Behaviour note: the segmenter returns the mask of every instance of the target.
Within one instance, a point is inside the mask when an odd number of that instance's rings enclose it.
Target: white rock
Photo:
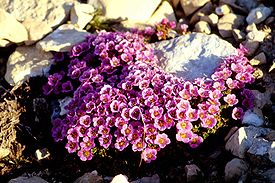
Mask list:
[[[130,0],[132,1],[126,0],[102,0],[102,3],[105,10],[105,16],[109,18],[117,18],[121,17],[122,19],[126,18],[129,20],[140,22],[144,22],[148,20],[157,8],[161,2],[161,0],[149,0],[151,1],[145,0]]]
[[[203,21],[200,21],[196,23],[195,27],[195,31],[198,32],[209,34],[211,33],[211,28],[207,22]]]
[[[127,176],[120,174],[118,175],[116,175],[111,182],[112,183],[129,183],[128,180]]]
[[[261,53],[255,56],[254,58],[250,60],[250,64],[254,66],[257,65],[267,64],[266,63],[266,57],[264,53],[265,52],[261,52]]]
[[[151,177],[144,177],[135,181],[130,182],[132,183],[160,183],[160,179],[158,175],[156,174]]]
[[[103,183],[103,178],[100,176],[99,176],[97,171],[96,170],[89,173],[86,173],[82,176],[78,178],[78,179],[73,182],[76,183]]]
[[[204,16],[199,19],[202,21],[204,21],[208,23],[212,26],[215,26],[218,22],[219,19],[217,15],[213,13],[209,14],[211,15]]]
[[[253,24],[249,24],[246,28],[246,31],[247,33],[253,31],[258,31],[257,26],[256,28],[256,24],[252,23]]]
[[[234,13],[230,13],[225,15],[221,18],[220,17],[218,24],[217,24],[219,32],[220,33],[222,37],[226,38],[227,37],[231,37],[232,35],[232,29],[238,28],[240,26],[244,23],[244,17],[240,15],[232,14]]]
[[[38,149],[35,151],[35,155],[38,161],[48,158],[50,155],[50,153],[48,149],[46,148],[42,148],[44,149]]]
[[[225,165],[225,181],[228,182],[238,182],[238,180],[242,177],[246,177],[248,172],[249,166],[246,162],[240,159],[236,158],[233,159]]]
[[[67,110],[65,109],[65,105],[66,106],[71,102],[72,98],[70,97],[66,97],[62,99],[59,99],[58,101],[60,105],[60,114],[61,116],[67,114]]]
[[[87,4],[77,3],[79,4],[75,4],[73,8],[71,10],[70,16],[71,22],[72,24],[77,25],[78,28],[82,29],[92,20],[94,16],[96,11],[97,11],[94,7],[94,6]]]
[[[221,39],[215,35],[207,35],[200,33],[192,33],[169,40],[163,41],[156,43],[152,44],[153,47],[157,56],[160,61],[160,65],[166,72],[176,74],[178,77],[182,77],[186,79],[193,80],[198,77],[204,77],[202,76],[210,77],[214,70],[219,64],[222,58],[236,53],[236,49],[229,43]]]
[[[167,1],[163,1],[156,11],[154,13],[151,18],[146,22],[148,23],[146,24],[153,25],[161,21],[162,19],[166,18],[170,21],[174,21],[175,22],[177,21],[175,16],[173,8]]]
[[[242,120],[242,124],[257,126],[258,128],[258,126],[262,126],[264,122],[264,120],[255,113],[250,110],[247,110],[244,115]]]
[[[271,8],[269,8],[264,6],[260,6],[256,8],[251,10],[248,15],[246,19],[247,23],[250,24],[254,23],[256,24],[260,23],[266,19],[271,13],[273,9]]]
[[[227,142],[225,147],[227,151],[229,151],[234,155],[240,158],[244,158],[246,153],[248,149],[252,146],[253,140],[260,136],[266,135],[270,130],[268,129],[250,126],[246,127],[242,127],[237,130],[229,139]]]
[[[225,15],[230,13],[231,11],[230,7],[228,5],[224,4],[225,5],[222,5],[216,8],[215,10],[216,14],[222,16],[220,15]]]
[[[273,141],[270,147],[268,152],[269,156],[269,160],[273,162],[274,164],[275,162],[275,141]]]
[[[8,12],[12,14],[20,23],[26,21],[25,26],[29,27],[28,32],[30,36],[29,44],[30,44],[40,39],[51,31],[51,29],[54,29],[61,24],[68,20],[70,10],[73,5],[74,0],[11,0],[13,1],[7,0],[2,0],[0,3],[0,7],[4,8]]]
[[[0,38],[0,47],[6,47],[12,44],[10,41],[3,39]]]
[[[11,42],[18,43],[22,42],[28,39],[28,34],[26,28],[20,23],[10,14],[8,13],[4,10],[0,8],[0,39],[3,40],[7,40]],[[6,46],[7,44],[7,42],[2,42],[1,45]],[[0,4],[1,6],[1,2]]]
[[[10,154],[10,149],[2,148],[0,148],[0,160],[4,158]]]
[[[38,50],[33,46],[23,46],[21,47],[17,47],[16,49],[10,56],[7,63],[7,68],[5,76],[6,81],[10,84],[13,85],[20,83],[28,79],[29,77],[40,76],[46,73],[47,73],[50,68],[52,55],[51,53],[41,52],[43,51]]]
[[[248,33],[246,37],[247,37],[247,40],[255,41],[259,42],[261,42],[265,39],[264,38],[269,34],[263,31],[252,31]]]
[[[79,29],[70,24],[64,24],[57,29],[42,40],[37,43],[36,46],[37,48],[47,52],[49,51],[64,52],[70,51],[70,50],[72,46],[85,40],[88,35],[90,35],[91,34],[87,32]]]
[[[191,14],[201,7],[205,5],[208,2],[210,2],[210,0],[180,0],[180,2],[186,16],[190,15]]]
[[[186,164],[185,169],[187,180],[187,182],[196,182],[198,179],[199,175],[201,172],[200,168],[196,165],[194,164],[190,164],[192,165],[187,165]]]
[[[22,177],[18,177],[14,179],[12,179],[7,183],[48,183],[48,182],[41,178],[36,176],[30,177],[26,177],[20,176]]]

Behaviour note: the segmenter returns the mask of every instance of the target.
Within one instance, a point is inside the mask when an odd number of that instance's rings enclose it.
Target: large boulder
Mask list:
[[[185,79],[192,80],[199,77],[210,77],[213,72],[215,68],[217,68],[223,58],[236,53],[236,49],[228,42],[221,39],[215,35],[207,35],[200,33],[194,33],[182,36],[169,40],[159,42],[152,44],[153,47],[157,56],[160,61],[160,65],[166,72],[174,74]]]
[[[38,50],[33,46],[23,46],[21,47],[17,47],[16,49],[10,56],[7,63],[7,67],[5,77],[6,81],[11,85],[15,85],[20,83],[31,77],[43,75],[45,73],[47,73],[50,68],[52,55],[51,53],[48,53]]]

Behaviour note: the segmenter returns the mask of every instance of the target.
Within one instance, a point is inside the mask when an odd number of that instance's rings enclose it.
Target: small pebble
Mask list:
[[[216,8],[215,10],[216,14],[221,16],[224,15],[229,14],[231,11],[230,7],[228,5],[224,4],[225,5],[222,5]]]
[[[218,22],[219,18],[216,14],[212,13],[209,15],[201,17],[201,19],[199,20],[207,22],[208,23],[212,26],[215,26]]]
[[[246,36],[244,32],[243,32],[238,29],[233,29],[232,32],[233,36],[236,41],[243,40],[244,40]]]
[[[266,57],[264,53],[262,51],[261,53],[257,55],[251,60],[250,59],[250,64],[254,66],[257,65],[265,64],[266,62]]]
[[[248,15],[246,19],[246,20],[248,24],[252,24],[253,23],[258,24],[265,20],[271,13],[273,9],[274,8],[271,8],[263,6],[260,6],[256,8],[251,10]]]
[[[208,23],[204,21],[198,21],[200,22],[196,23],[195,27],[195,31],[203,33],[210,34],[211,33],[211,29]]]

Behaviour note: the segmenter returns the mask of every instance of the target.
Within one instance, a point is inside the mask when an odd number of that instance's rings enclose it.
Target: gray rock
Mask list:
[[[269,156],[269,160],[274,163],[275,163],[275,141],[273,141],[268,151]]]
[[[218,24],[217,24],[220,35],[225,38],[233,36],[232,35],[232,29],[235,29],[241,26],[244,22],[244,17],[240,15],[232,14],[234,13],[230,13],[225,15],[221,18],[220,17]]]
[[[128,177],[124,175],[120,174],[118,175],[117,175],[112,179],[111,183],[130,183],[128,181]]]
[[[236,41],[243,40],[244,40],[246,36],[244,32],[243,32],[238,29],[233,29],[232,32],[233,36]]]
[[[203,21],[200,21],[196,23],[195,27],[195,31],[198,32],[205,33],[206,34],[210,34],[211,32],[211,28],[207,22]]]
[[[241,179],[245,181],[245,179],[246,179],[249,167],[248,163],[240,159],[236,158],[235,158],[226,164],[225,169],[225,181],[228,182],[237,182]]]
[[[189,80],[193,80],[199,77],[210,77],[214,70],[219,64],[222,58],[236,53],[236,49],[229,43],[221,39],[215,35],[207,35],[200,33],[193,33],[186,35],[182,36],[169,40],[159,42],[152,45],[155,50],[157,56],[160,61],[160,65],[166,72],[171,73]]]
[[[160,183],[160,179],[158,175],[156,174],[151,177],[144,177],[135,181],[130,182],[132,183]]]
[[[72,24],[77,25],[78,28],[83,29],[93,18],[97,10],[97,9],[94,8],[94,6],[88,4],[76,3],[72,9],[71,8],[70,19]]]
[[[271,183],[275,182],[275,168],[271,168],[273,169],[270,169],[263,173],[263,176],[269,181],[271,182],[269,183]]]
[[[10,56],[7,63],[7,67],[5,77],[6,81],[11,85],[19,84],[20,83],[26,81],[29,77],[40,76],[41,76],[48,72],[50,68],[52,55],[51,53],[48,53],[38,50],[33,46],[24,46],[20,47],[17,47],[16,49]]]
[[[41,178],[36,176],[31,177],[27,178],[29,177],[24,177],[22,176],[14,179],[12,179],[7,183],[48,183],[48,182]]]
[[[197,10],[201,7],[205,5],[208,2],[210,2],[210,0],[180,0],[180,2],[186,16],[190,15],[191,14]]]
[[[254,57],[254,58],[250,60],[250,64],[254,66],[259,65],[266,64],[266,57],[264,53],[265,52],[262,52],[260,53]]]
[[[255,107],[260,108],[258,109],[262,109],[266,104],[272,104],[272,101],[270,100],[271,98],[271,91],[267,90],[266,92],[262,93],[260,91],[256,90],[252,90],[253,94],[255,97],[255,102],[254,100]]]
[[[267,163],[270,147],[271,149],[271,142],[270,142],[263,138],[257,138],[255,139],[254,139],[252,144],[250,148],[248,149],[247,153],[252,162],[259,165],[261,164],[265,164],[266,161]]]
[[[185,170],[187,178],[187,182],[194,182],[198,181],[198,180],[202,175],[202,173],[200,169],[197,165],[193,164],[189,165],[187,165],[185,166]]]
[[[229,14],[231,11],[230,7],[228,5],[224,4],[225,5],[222,5],[216,8],[215,10],[216,14],[221,16],[224,15]]]
[[[67,112],[66,108],[65,110],[65,106],[66,106],[71,102],[72,98],[70,97],[66,97],[62,99],[58,99],[58,101],[60,105],[60,116],[65,115]]]
[[[244,44],[245,48],[249,49],[248,50],[248,53],[246,54],[250,55],[250,56],[254,54],[258,48],[260,44],[258,41],[247,40],[247,42],[246,40]]]
[[[249,11],[254,8],[256,8],[258,4],[257,0],[237,0],[237,4]]]
[[[249,126],[247,127],[242,127],[237,130],[229,139],[227,142],[225,147],[227,151],[229,151],[234,155],[240,158],[244,158],[247,151],[252,145],[253,144],[253,140],[260,136],[268,135],[266,134],[271,130],[269,129],[261,128],[259,127]]]
[[[262,126],[264,122],[264,120],[259,116],[255,113],[249,110],[247,110],[244,115],[242,120],[242,124],[248,125],[252,125],[258,127],[258,126]]]
[[[88,35],[90,35],[91,34],[87,32],[79,29],[70,24],[64,24],[57,29],[42,40],[37,43],[36,46],[37,48],[47,52],[49,51],[64,52],[70,51],[70,50],[72,46],[85,40]]]
[[[10,42],[19,43],[24,41],[28,39],[28,34],[26,28],[20,23],[10,14],[5,11],[6,10],[0,9],[0,40],[4,40],[5,41],[1,41],[1,46],[3,47],[8,45],[9,43]],[[1,1],[0,3],[0,8],[1,6]]]
[[[196,12],[194,14],[191,18],[190,20],[190,24],[194,24],[200,20],[200,18],[206,15],[208,15],[212,13],[213,5],[211,2],[206,3],[201,9],[200,9]]]
[[[102,177],[98,175],[98,173],[96,170],[89,173],[86,173],[82,176],[75,180],[74,183],[103,183],[104,181]]]
[[[202,21],[204,21],[208,23],[212,26],[214,26],[218,23],[218,19],[219,19],[217,15],[213,13],[209,14],[211,15],[204,16],[199,19]]]
[[[12,14],[19,22],[23,22],[23,24],[27,27],[28,31],[29,37],[27,44],[31,44],[36,41],[42,38],[49,33],[58,26],[68,20],[70,10],[73,5],[74,0],[12,0],[14,1],[6,0],[0,1],[0,6],[8,12]]]
[[[269,8],[264,6],[260,6],[256,8],[251,10],[248,15],[246,19],[247,23],[250,24],[254,23],[256,24],[260,23],[266,19],[271,13],[273,9],[271,8]]]

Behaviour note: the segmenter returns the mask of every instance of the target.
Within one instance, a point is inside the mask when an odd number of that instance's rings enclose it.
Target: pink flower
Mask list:
[[[115,113],[119,111],[119,103],[120,105],[119,101],[115,100],[113,100],[110,105],[110,108],[113,113]]]
[[[208,110],[209,113],[213,115],[219,114],[220,110],[220,107],[215,105],[210,105],[210,106]]]
[[[217,90],[211,91],[209,93],[209,97],[212,99],[219,99],[223,96],[220,90],[216,89]]]
[[[163,133],[164,134],[158,134],[157,133],[156,138],[154,142],[155,144],[159,145],[160,148],[164,148],[165,146],[171,143],[170,139],[168,138],[167,134]]]
[[[205,128],[212,128],[216,125],[217,121],[212,115],[207,116],[205,119],[202,120],[201,126]]]
[[[119,150],[120,151],[124,150],[129,144],[128,140],[124,137],[120,137],[116,140],[115,147],[115,148]]]
[[[203,138],[202,137],[195,134],[193,134],[193,137],[192,135],[190,142],[189,140],[189,144],[191,148],[195,148],[199,146],[203,141]]]
[[[105,148],[106,150],[110,145],[112,140],[112,136],[110,135],[104,135],[106,136],[102,136],[98,138],[98,140],[101,146]]]
[[[135,120],[140,120],[141,114],[140,108],[137,106],[135,106],[129,110],[130,117]]]
[[[186,143],[189,143],[192,137],[193,137],[193,133],[191,131],[187,130],[179,130],[176,135],[177,142],[178,141]]]
[[[160,119],[162,117],[163,111],[164,111],[162,107],[154,106],[153,108],[149,110],[150,113],[152,118],[155,119]]]
[[[162,131],[166,130],[167,126],[167,125],[163,118],[162,119],[158,119],[154,120],[154,128],[155,126],[158,130]]]
[[[193,127],[192,123],[189,121],[184,120],[180,120],[177,124],[176,126],[179,131],[181,130],[184,131],[190,131]]]
[[[192,97],[189,91],[190,90],[184,89],[179,92],[179,96],[183,98],[181,99],[190,100],[191,100]]]
[[[143,160],[147,163],[150,163],[151,161],[156,159],[157,154],[157,150],[156,149],[148,148],[150,147],[146,148],[145,147],[144,151],[143,151],[141,156]]]
[[[235,120],[242,119],[243,115],[244,115],[243,110],[243,109],[239,107],[235,107],[232,112],[232,118]]]
[[[90,127],[91,121],[91,119],[89,115],[83,115],[85,116],[81,116],[79,119],[79,123],[84,126],[86,127]]]
[[[84,137],[82,142],[80,143],[80,147],[85,150],[89,150],[95,147],[94,138],[90,138],[86,136],[87,137]]]
[[[197,121],[199,117],[197,112],[199,112],[195,109],[189,108],[186,112],[186,119],[190,121]]]
[[[177,104],[177,108],[183,110],[183,111],[187,111],[191,106],[189,101],[187,100],[182,100],[184,99],[180,100],[181,101]]]
[[[79,150],[77,154],[80,158],[83,162],[84,161],[91,160],[93,156],[92,151],[91,149],[83,149]]]
[[[141,142],[143,141],[139,139],[140,140],[135,141],[135,143],[133,143],[132,148],[132,149],[134,152],[138,151],[142,151],[145,147],[145,143]]]
[[[77,151],[79,148],[78,142],[68,141],[65,146],[65,147],[68,151],[69,153],[73,153]]]
[[[226,103],[228,103],[229,106],[233,106],[237,104],[238,103],[238,99],[236,99],[236,95],[234,94],[229,94],[223,98]]]

